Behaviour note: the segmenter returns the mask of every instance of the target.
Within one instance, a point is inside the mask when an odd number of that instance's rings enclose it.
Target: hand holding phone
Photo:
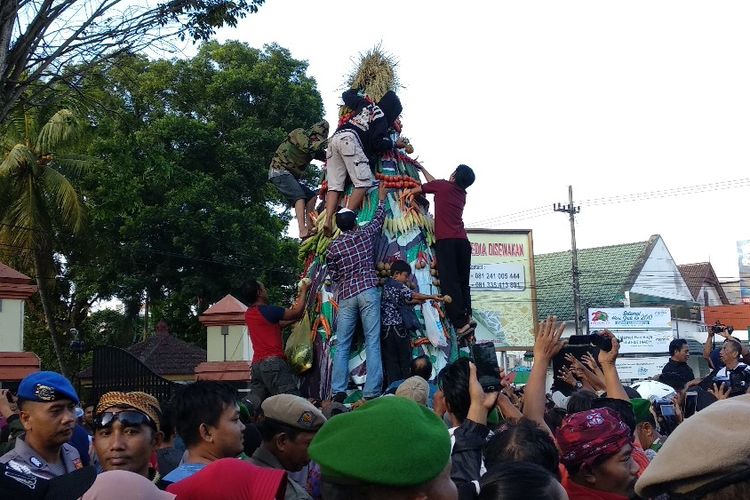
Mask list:
[[[472,345],[471,351],[476,370],[477,378],[485,392],[498,392],[501,388],[500,370],[495,349],[493,342],[480,342]]]

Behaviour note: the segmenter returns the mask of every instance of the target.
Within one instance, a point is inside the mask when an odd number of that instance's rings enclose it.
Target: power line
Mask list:
[[[692,195],[721,190],[746,188],[750,186],[750,178],[741,178],[731,180],[682,186],[658,190],[632,193],[587,199],[579,202],[580,206],[601,206],[657,199]],[[506,224],[531,219],[550,214],[548,206],[544,205],[497,216],[471,223],[467,227],[481,227]]]

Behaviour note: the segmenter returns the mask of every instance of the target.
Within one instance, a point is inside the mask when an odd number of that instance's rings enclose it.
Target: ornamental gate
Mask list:
[[[145,392],[155,397],[162,403],[169,401],[177,384],[158,375],[136,357],[124,350],[113,346],[98,346],[93,349],[92,384],[92,401],[98,401],[101,395],[110,391],[140,391]]]

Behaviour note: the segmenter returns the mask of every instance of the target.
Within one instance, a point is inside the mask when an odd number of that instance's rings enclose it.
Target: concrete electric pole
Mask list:
[[[575,329],[576,335],[581,335],[581,306],[579,280],[579,274],[577,258],[577,252],[575,230],[575,215],[580,212],[580,207],[574,207],[572,186],[569,186],[569,203],[565,205],[558,203],[552,206],[555,212],[563,212],[569,214],[571,233],[572,255],[572,278],[573,294],[575,314]]]

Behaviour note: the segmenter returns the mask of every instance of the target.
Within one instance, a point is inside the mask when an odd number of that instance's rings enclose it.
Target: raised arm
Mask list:
[[[524,390],[524,401],[523,414],[540,425],[544,429],[549,430],[544,419],[546,403],[546,376],[547,370],[552,360],[566,344],[566,340],[560,340],[565,327],[565,323],[556,323],[556,317],[550,316],[539,324],[537,328],[533,353],[534,359],[530,375]]]
[[[626,401],[630,401],[629,397],[625,391],[621,382],[617,371],[615,362],[619,352],[619,342],[615,336],[608,330],[604,330],[601,335],[611,339],[612,347],[610,351],[599,350],[598,360],[604,374],[604,380],[608,398],[615,399],[620,399]]]
[[[425,168],[425,167],[420,164],[419,169],[424,176],[427,182],[430,182],[436,180],[434,176],[431,175]]]
[[[713,365],[711,358],[711,352],[713,348],[714,333],[709,329],[706,341],[705,340],[703,351],[703,356],[706,361],[711,369],[715,368]]]
[[[288,322],[293,322],[298,320],[303,316],[305,305],[305,296],[310,286],[310,282],[304,279],[299,288],[299,291],[296,299],[292,306],[286,309],[283,317],[283,321]]]
[[[387,189],[384,182],[381,181],[379,185],[378,194],[378,201],[379,203],[373,219],[367,224],[363,226],[362,231],[366,232],[368,235],[373,236],[381,232],[385,216],[385,208],[384,203],[387,193]]]

